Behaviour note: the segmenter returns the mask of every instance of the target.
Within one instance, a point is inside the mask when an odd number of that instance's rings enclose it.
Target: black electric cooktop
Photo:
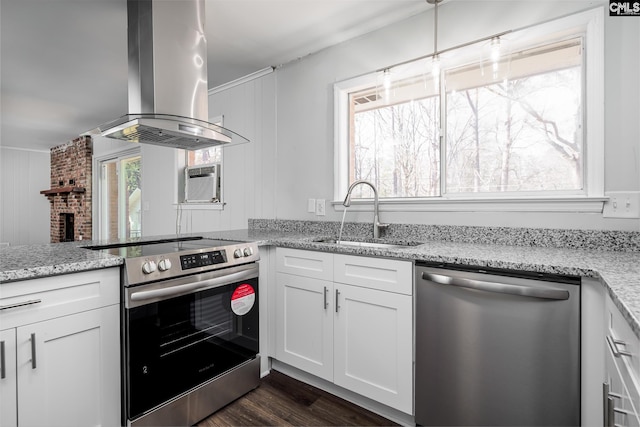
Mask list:
[[[128,258],[143,257],[169,254],[177,252],[196,250],[200,249],[223,248],[228,246],[242,243],[242,242],[227,240],[211,239],[200,237],[186,237],[184,238],[176,238],[139,242],[121,243],[102,245],[88,247],[88,249],[97,250],[102,250],[110,254]]]

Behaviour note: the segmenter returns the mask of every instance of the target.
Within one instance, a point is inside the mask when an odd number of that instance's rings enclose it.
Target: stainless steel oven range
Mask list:
[[[192,425],[256,387],[259,381],[259,364],[258,267],[259,252],[256,244],[200,238],[179,238],[140,243],[93,247],[124,257],[122,307],[123,425],[144,426]]]

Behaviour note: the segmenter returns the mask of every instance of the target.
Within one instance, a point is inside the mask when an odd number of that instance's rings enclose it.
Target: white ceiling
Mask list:
[[[127,81],[126,0],[0,0],[0,53],[1,119],[0,145],[45,150],[68,141],[104,122],[127,113]],[[209,88],[217,86],[269,66],[277,66],[409,17],[432,7],[424,0],[206,0],[207,22]]]

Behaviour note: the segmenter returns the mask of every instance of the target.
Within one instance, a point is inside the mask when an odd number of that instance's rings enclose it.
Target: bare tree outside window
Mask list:
[[[368,106],[357,108],[353,118],[352,161],[353,169],[352,174],[353,180],[365,179],[371,182],[377,187],[380,197],[392,198],[397,197],[409,198],[439,196],[440,192],[440,147],[438,139],[439,105],[439,97],[431,95],[422,98],[391,104],[383,101],[375,108]],[[405,91],[414,87],[419,92],[424,83],[421,79],[417,84],[413,78],[412,83],[404,87]],[[356,193],[356,197],[364,197]],[[416,91],[410,91],[414,96]]]
[[[392,91],[381,95],[375,87],[351,93],[350,167],[349,176],[351,181],[363,179],[373,182],[382,198],[421,198],[445,195],[562,192],[580,192],[584,186],[584,166],[582,116],[582,38],[574,38],[531,48],[510,54],[491,64],[481,61],[444,70],[442,76],[444,101],[433,87],[433,81],[422,76],[395,81]],[[441,122],[444,130],[444,138],[439,139]],[[441,115],[440,106],[443,101],[446,106]],[[354,197],[370,197],[369,193],[361,194]]]
[[[447,92],[447,145],[446,149],[447,167],[446,192],[451,193],[568,191],[582,189],[582,171],[583,165],[581,127],[582,106],[581,87],[580,46],[573,42],[521,54],[523,62],[535,60],[540,70],[534,69],[518,78],[508,78],[499,82]],[[557,55],[558,51],[573,55],[573,59]],[[473,85],[470,78],[466,85]],[[460,70],[451,70],[452,75]]]

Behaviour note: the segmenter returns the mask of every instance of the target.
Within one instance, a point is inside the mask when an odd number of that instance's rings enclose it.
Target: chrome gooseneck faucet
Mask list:
[[[362,184],[370,186],[374,193],[374,207],[373,230],[373,238],[380,238],[380,230],[385,228],[389,226],[389,224],[384,224],[379,222],[379,204],[378,193],[376,188],[373,184],[368,181],[362,180],[358,180],[351,184],[348,190],[343,204],[345,207],[349,207],[351,203],[351,194],[354,188],[358,185]]]

